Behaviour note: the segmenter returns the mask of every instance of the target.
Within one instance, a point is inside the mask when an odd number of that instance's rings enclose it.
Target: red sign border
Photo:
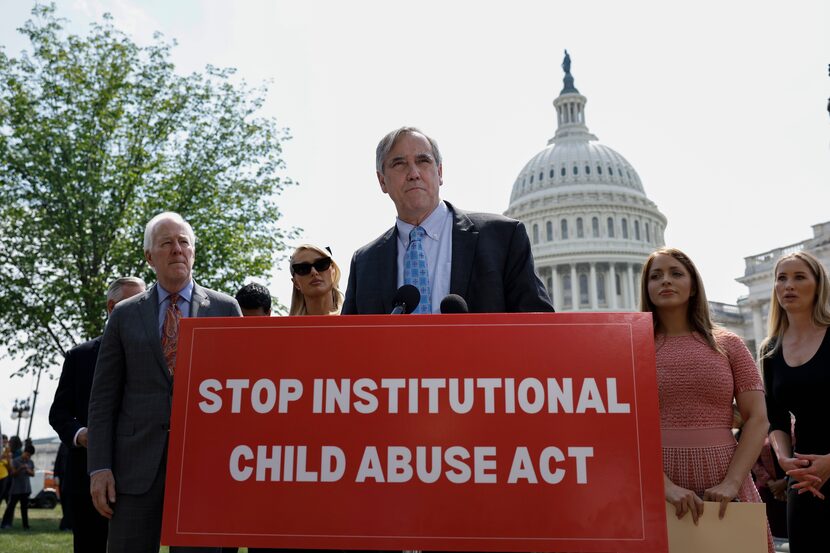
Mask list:
[[[165,512],[175,504],[176,524],[172,529],[165,524],[163,535],[167,538],[178,536],[209,537],[254,537],[383,540],[443,540],[476,541],[506,544],[517,541],[560,542],[645,542],[647,538],[646,505],[643,483],[642,438],[640,400],[637,394],[637,348],[634,337],[645,329],[653,345],[651,316],[647,313],[568,313],[564,314],[542,314],[539,322],[525,322],[528,314],[498,314],[450,315],[454,322],[447,322],[447,315],[430,315],[403,317],[382,315],[354,317],[285,317],[268,319],[268,326],[262,318],[251,319],[225,318],[183,319],[179,337],[180,351],[187,354],[179,357],[176,369],[177,376],[187,375],[185,403],[176,403],[174,395],[173,413],[184,411],[184,422],[181,431],[171,425],[169,459],[179,459],[178,478],[170,479],[176,467],[168,462],[165,498]],[[445,327],[505,327],[622,326],[627,327],[633,387],[633,414],[636,431],[638,472],[641,513],[640,538],[517,537],[467,536],[439,536],[359,535],[353,534],[335,535],[313,534],[201,532],[186,531],[180,527],[182,488],[186,463],[184,457],[188,411],[186,407],[191,399],[193,373],[191,364],[199,333],[217,331],[239,331],[250,327],[267,328],[318,329],[323,326],[357,328],[406,328],[418,326]],[[654,362],[654,350],[641,347],[641,362]],[[667,536],[664,525],[652,539],[667,545]],[[549,318],[570,318],[577,317],[585,322],[552,322]],[[501,322],[476,322],[497,317]],[[523,322],[509,322],[513,317],[521,317]],[[221,325],[232,320],[234,325]],[[173,484],[179,484],[174,492]]]

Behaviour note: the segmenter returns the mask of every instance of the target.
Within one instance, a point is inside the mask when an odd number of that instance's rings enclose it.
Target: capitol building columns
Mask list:
[[[753,338],[755,341],[756,347],[760,345],[766,336],[766,329],[764,328],[762,307],[763,305],[764,310],[768,310],[769,302],[764,302],[756,301],[751,304]]]
[[[551,295],[556,311],[635,311],[639,309],[638,286],[635,274],[639,274],[640,264],[622,263],[597,259],[581,261],[566,261],[561,263],[549,264],[543,261],[537,262],[537,270]]]
[[[596,281],[597,277],[596,268],[596,264],[592,262],[589,265],[589,293],[591,310],[594,311],[598,310],[599,306],[598,302],[597,285]]]
[[[576,264],[570,263],[570,309],[574,311],[579,311],[579,305],[578,278]]]

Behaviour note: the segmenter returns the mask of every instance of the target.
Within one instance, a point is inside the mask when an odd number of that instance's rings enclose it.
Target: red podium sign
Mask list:
[[[167,471],[163,540],[164,544],[301,548],[410,549],[521,551],[666,552],[667,545],[651,316],[640,314],[496,314],[470,315],[184,319],[181,328]]]

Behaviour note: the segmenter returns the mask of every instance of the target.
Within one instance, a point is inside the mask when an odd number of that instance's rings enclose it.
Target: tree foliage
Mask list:
[[[31,19],[18,30],[30,40],[32,49],[15,58],[0,49],[0,342],[12,356],[26,358],[22,370],[53,367],[59,355],[77,343],[103,332],[106,283],[119,276],[137,275],[154,280],[143,259],[143,226],[156,213],[168,210],[179,212],[192,224],[197,236],[195,276],[200,284],[233,293],[247,276],[266,278],[294,232],[278,227],[277,196],[291,181],[283,176],[282,143],[290,137],[273,119],[258,115],[266,90],[232,82],[233,70],[208,66],[203,73],[177,75],[170,58],[172,45],[156,35],[152,44],[142,47],[114,27],[111,16],[91,26],[86,36],[67,34],[52,5],[34,7]]]

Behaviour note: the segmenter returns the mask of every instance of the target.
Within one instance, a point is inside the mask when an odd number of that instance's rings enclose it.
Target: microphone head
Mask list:
[[[460,295],[454,294],[450,294],[442,299],[440,306],[440,310],[442,314],[457,313],[469,313],[469,309],[466,301]]]
[[[410,314],[418,307],[421,297],[420,291],[413,285],[409,284],[405,284],[398,289],[394,299],[394,306],[404,306],[404,314]]]

